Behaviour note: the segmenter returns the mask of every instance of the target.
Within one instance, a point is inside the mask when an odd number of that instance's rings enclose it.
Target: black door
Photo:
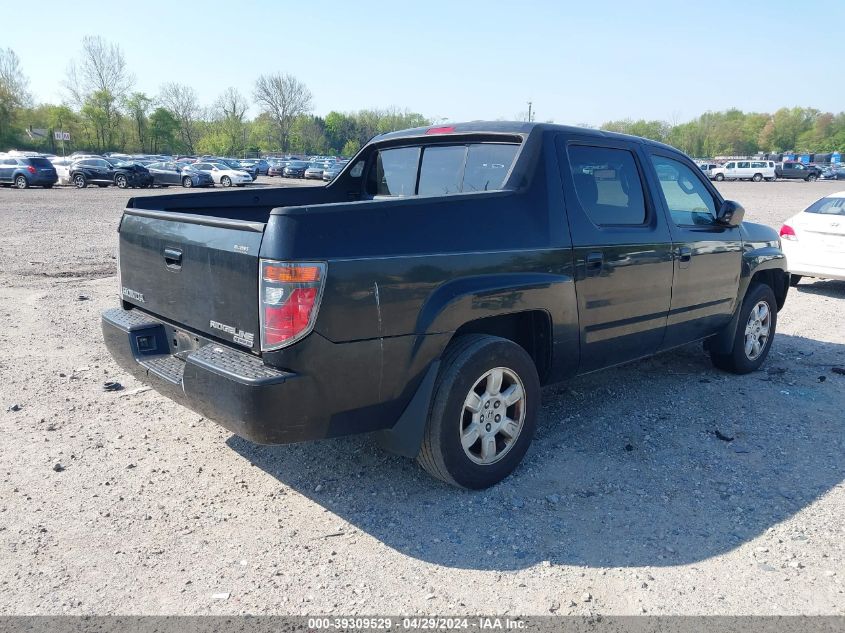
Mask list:
[[[664,208],[675,249],[675,265],[671,305],[665,339],[661,347],[665,349],[709,336],[727,323],[735,311],[742,263],[742,241],[740,228],[721,225],[714,219],[722,198],[691,162],[677,155],[655,149],[650,152],[650,161],[653,166],[648,178],[657,185],[653,187],[658,192],[659,204]]]
[[[643,182],[645,155],[640,152],[638,144],[622,141],[560,136],[557,142],[570,230],[573,242],[579,315],[581,352],[580,371],[590,371],[657,352],[663,339],[670,304],[673,268],[671,238],[663,216]]]

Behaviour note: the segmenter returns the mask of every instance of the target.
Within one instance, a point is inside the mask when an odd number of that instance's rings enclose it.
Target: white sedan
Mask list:
[[[782,249],[786,255],[788,269],[791,274],[791,284],[795,287],[802,276],[838,280],[845,280],[845,190],[822,198],[800,213],[787,220],[780,230]]]
[[[189,168],[210,174],[215,184],[219,184],[224,187],[229,187],[233,185],[241,187],[254,181],[247,172],[233,169],[222,163],[200,162],[189,165]]]

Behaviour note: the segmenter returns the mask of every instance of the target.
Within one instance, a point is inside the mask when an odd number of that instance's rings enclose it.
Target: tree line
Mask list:
[[[0,150],[10,147],[55,153],[61,149],[61,141],[54,140],[53,132],[69,132],[72,141],[64,146],[67,152],[79,149],[100,152],[236,155],[255,153],[353,154],[375,134],[431,123],[421,114],[395,108],[362,110],[348,113],[332,112],[323,117],[313,115],[312,95],[306,85],[291,74],[275,73],[258,77],[249,96],[232,87],[226,88],[212,104],[203,106],[194,87],[174,82],[163,84],[155,96],[134,90],[135,79],[119,46],[96,36],[83,37],[80,53],[69,64],[63,86],[66,97],[62,104],[34,103],[19,59],[12,49],[0,49]],[[247,112],[253,103],[261,113],[250,120]],[[47,129],[46,138],[32,132]]]
[[[135,81],[120,47],[96,35],[83,38],[80,51],[68,66],[63,86],[66,98],[62,104],[34,103],[21,62],[13,50],[0,48],[0,147],[57,152],[60,144],[52,138],[55,131],[69,132],[72,140],[65,151],[77,149],[104,152],[240,155],[248,152],[352,155],[375,134],[432,123],[421,114],[396,108],[363,110],[345,113],[333,111],[322,117],[313,115],[312,96],[306,85],[291,74],[275,73],[258,77],[249,96],[230,86],[210,105],[202,105],[194,87],[174,82],[163,84],[155,96],[134,90]],[[792,107],[769,113],[747,113],[737,109],[706,113],[684,124],[657,120],[622,120],[605,122],[600,129],[632,134],[668,143],[693,156],[750,155],[760,152],[826,152],[845,149],[845,113],[822,112],[808,107]],[[253,104],[260,113],[251,119],[246,115]],[[32,132],[47,129],[46,139]]]
[[[712,157],[720,155],[736,156],[793,151],[801,153],[819,153],[845,150],[845,111],[835,114],[806,107],[780,108],[774,113],[747,113],[737,109],[731,109],[720,112],[707,112],[692,121],[675,125],[659,120],[622,120],[608,122],[602,125],[601,129],[641,136],[669,144],[694,157]]]

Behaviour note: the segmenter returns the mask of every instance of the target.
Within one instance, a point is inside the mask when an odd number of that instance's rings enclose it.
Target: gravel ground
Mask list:
[[[116,304],[115,231],[127,191],[95,189],[0,190],[0,298],[3,318],[0,333],[0,432],[0,614],[477,613],[518,614],[845,614],[845,429],[845,377],[830,370],[845,363],[845,282],[802,283],[787,299],[771,356],[762,371],[740,378],[715,371],[698,345],[545,389],[538,436],[521,469],[493,490],[475,493],[452,489],[429,478],[413,462],[382,453],[367,436],[280,447],[255,447],[137,383],[114,365],[101,343],[99,311]],[[747,218],[774,226],[823,194],[843,188],[835,183],[720,183],[722,192],[746,205]],[[104,393],[103,382],[119,380],[126,390]]]

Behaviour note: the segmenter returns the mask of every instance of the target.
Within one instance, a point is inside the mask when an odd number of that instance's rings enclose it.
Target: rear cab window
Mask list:
[[[435,144],[410,147],[389,148],[378,150],[375,159],[371,161],[366,183],[366,193],[373,197],[396,196],[440,196],[461,193],[497,190],[501,189],[519,150],[519,145],[515,143],[472,142],[455,144]]]

